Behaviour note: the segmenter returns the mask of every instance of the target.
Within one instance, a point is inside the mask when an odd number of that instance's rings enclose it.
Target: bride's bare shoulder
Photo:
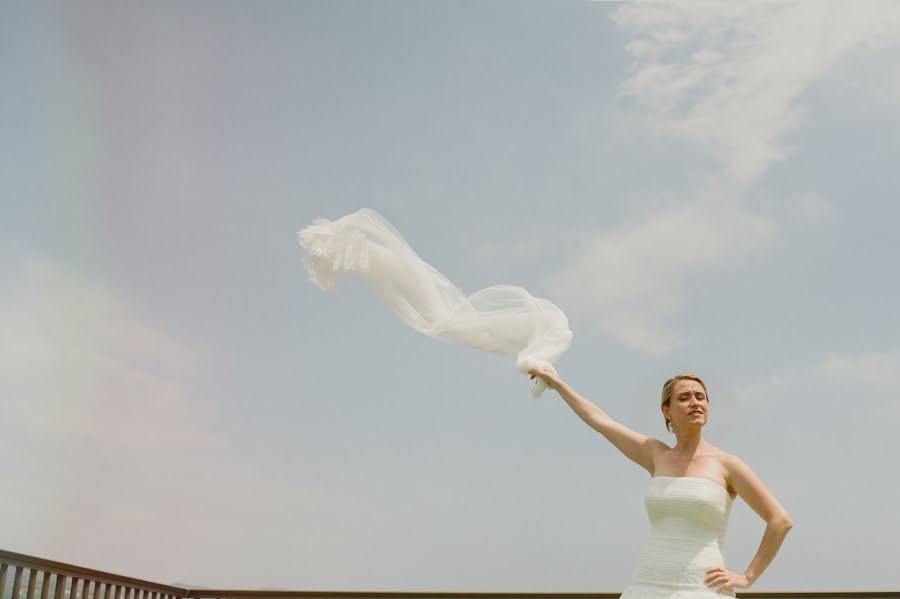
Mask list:
[[[736,464],[742,463],[740,459],[735,455],[717,448],[716,452],[721,472],[726,482],[728,487],[733,488],[732,481],[733,475],[735,470]]]
[[[713,452],[720,462],[723,468],[727,469],[727,467],[731,461],[738,459],[737,456],[718,448],[713,447]]]
[[[717,447],[710,445],[708,448],[707,456],[713,459],[720,467],[720,471],[726,473],[728,469],[728,464],[730,460],[734,459],[733,455]]]

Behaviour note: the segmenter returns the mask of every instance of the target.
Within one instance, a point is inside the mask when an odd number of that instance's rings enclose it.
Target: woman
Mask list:
[[[551,369],[530,369],[531,378],[539,377],[560,394],[583,421],[603,435],[627,457],[648,471],[652,477],[644,499],[651,525],[651,534],[643,549],[629,585],[621,595],[621,599],[656,599],[713,597],[717,594],[735,596],[734,589],[750,588],[773,560],[792,524],[790,516],[747,465],[737,457],[715,447],[702,438],[701,429],[708,422],[709,402],[705,385],[699,376],[685,372],[671,378],[663,385],[661,409],[667,429],[675,433],[676,442],[674,447],[634,431],[617,422],[596,406],[579,395]],[[722,550],[725,530],[733,500],[739,494],[767,524],[759,549],[747,569],[742,574],[725,568]]]

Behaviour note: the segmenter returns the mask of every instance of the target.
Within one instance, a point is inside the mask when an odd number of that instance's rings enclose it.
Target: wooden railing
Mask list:
[[[0,550],[0,599],[35,599],[39,590],[39,599],[48,599],[52,587],[53,599],[183,599],[188,597],[186,589],[128,577],[21,554]],[[6,595],[10,566],[14,569],[10,594]],[[27,588],[23,588],[27,572]]]
[[[134,578],[16,553],[0,550],[0,599],[35,599],[39,591],[39,599],[48,599],[52,590],[54,599],[292,599],[296,598],[325,599],[353,598],[370,599],[605,599],[618,599],[621,593],[491,593],[465,592],[395,592],[373,591],[293,591],[218,589],[187,589]],[[742,599],[900,599],[900,591],[833,591],[811,592],[738,592],[737,596]],[[13,567],[10,590],[10,571]],[[27,587],[24,586],[27,573]]]

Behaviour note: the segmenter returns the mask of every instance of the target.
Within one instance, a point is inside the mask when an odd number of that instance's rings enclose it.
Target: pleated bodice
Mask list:
[[[702,477],[678,477],[659,476],[651,478],[644,499],[651,530],[633,573],[631,584],[622,595],[622,599],[650,599],[735,596],[734,591],[723,590],[720,594],[706,584],[707,570],[714,566],[725,566],[723,543],[733,500],[726,488],[714,480]]]

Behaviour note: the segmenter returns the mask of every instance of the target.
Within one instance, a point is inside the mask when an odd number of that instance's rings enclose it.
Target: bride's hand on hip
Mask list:
[[[708,569],[705,581],[710,588],[717,588],[717,592],[742,588],[749,588],[750,584],[746,575],[733,572],[721,566]]]
[[[549,387],[557,390],[561,380],[554,369],[549,369],[533,368],[528,370],[529,375],[532,380],[536,377],[539,377],[545,381]]]

